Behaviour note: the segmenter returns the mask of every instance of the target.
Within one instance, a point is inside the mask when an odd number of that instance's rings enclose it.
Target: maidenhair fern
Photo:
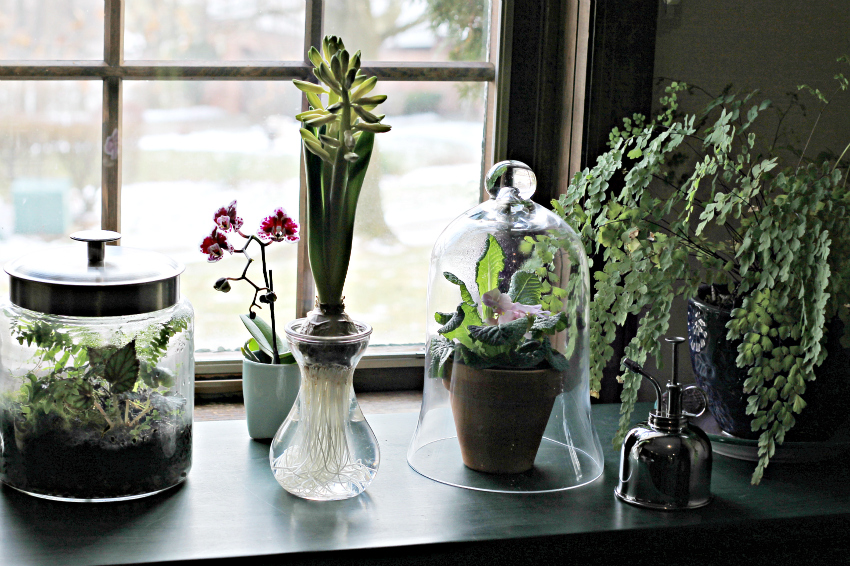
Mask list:
[[[757,485],[775,450],[805,408],[806,382],[814,379],[813,369],[825,360],[824,322],[838,315],[850,329],[850,224],[846,215],[850,199],[843,170],[843,154],[807,161],[808,146],[796,153],[791,164],[783,162],[775,139],[765,144],[749,128],[774,108],[769,101],[756,101],[757,94],[726,93],[712,100],[701,115],[679,115],[678,96],[689,87],[675,82],[666,89],[662,113],[650,123],[638,114],[625,121],[624,129],[612,132],[609,151],[600,156],[596,165],[575,175],[568,193],[554,203],[556,210],[581,233],[588,255],[597,259],[593,299],[590,307],[591,389],[598,392],[603,368],[615,352],[611,346],[617,329],[629,314],[640,316],[637,332],[624,354],[642,365],[650,355],[660,364],[660,338],[668,332],[673,297],[694,298],[700,284],[725,285],[737,306],[727,327],[729,340],[742,340],[736,364],[749,372],[745,385],[754,432],[759,430],[759,462],[751,480]],[[614,444],[619,444],[628,428],[641,377],[621,365],[623,388],[620,426]],[[820,91],[802,86],[817,97],[823,114],[829,99]],[[847,89],[848,81],[838,73],[836,93]],[[788,111],[779,109],[781,119]]]

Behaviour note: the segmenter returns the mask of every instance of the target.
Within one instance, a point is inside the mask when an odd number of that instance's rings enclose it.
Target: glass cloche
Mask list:
[[[0,307],[0,480],[9,486],[38,497],[69,501],[104,501],[132,499],[156,493],[184,481],[191,466],[194,378],[192,306],[178,295],[181,264],[156,252],[104,245],[121,237],[115,232],[94,230],[75,233],[71,237],[84,243],[53,247],[43,252],[15,260],[4,267],[10,278],[10,300]]]
[[[461,215],[448,226],[438,239],[432,251],[428,289],[425,381],[419,421],[408,451],[408,463],[420,474],[443,483],[471,489],[500,492],[543,492],[569,489],[589,483],[602,474],[604,454],[592,423],[589,393],[588,305],[590,298],[587,258],[578,234],[557,215],[530,200],[537,182],[529,166],[517,161],[504,161],[491,167],[485,183],[491,199]]]

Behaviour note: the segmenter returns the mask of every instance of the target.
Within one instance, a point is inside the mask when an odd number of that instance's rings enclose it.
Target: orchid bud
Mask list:
[[[226,293],[231,290],[231,286],[227,278],[219,278],[214,285],[214,289]]]

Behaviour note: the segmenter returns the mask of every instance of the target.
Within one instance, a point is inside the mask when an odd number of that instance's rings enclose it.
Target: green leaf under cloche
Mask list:
[[[455,313],[447,320],[443,322],[444,326],[437,331],[441,334],[447,334],[459,328],[465,319],[466,315],[465,311],[463,308],[464,304],[462,303],[457,309]],[[446,313],[438,313],[437,314],[443,315]],[[440,317],[439,321],[445,317]]]
[[[522,317],[507,323],[489,326],[469,326],[469,334],[473,339],[492,346],[503,346],[520,343],[524,335],[528,330],[531,324],[529,317]]]
[[[516,271],[512,277],[508,294],[513,302],[525,305],[540,305],[541,299],[542,285],[539,278],[534,273],[523,271]]]
[[[547,362],[557,371],[567,371],[569,368],[569,362],[563,354],[553,348],[547,338],[542,341],[542,351]]]
[[[441,336],[437,336],[432,339],[430,348],[430,352],[432,360],[432,364],[436,365],[438,369],[438,375],[443,374],[442,370],[444,365],[451,357],[454,352],[454,343],[451,341]]]
[[[483,294],[498,288],[499,279],[499,275],[504,269],[504,264],[505,256],[503,251],[497,240],[492,235],[488,235],[487,243],[483,252],[476,265],[476,281],[478,288],[479,294]]]
[[[449,272],[444,272],[443,274],[447,281],[459,286],[460,290],[461,296],[462,301],[467,304],[472,306],[476,305],[466,285],[460,278]]]
[[[545,334],[550,335],[565,330],[569,324],[568,316],[565,312],[561,312],[556,315],[548,316],[538,315],[535,319],[530,329],[535,332],[539,331]]]

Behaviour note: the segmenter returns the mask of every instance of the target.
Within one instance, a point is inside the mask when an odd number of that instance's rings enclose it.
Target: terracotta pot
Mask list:
[[[451,376],[450,399],[463,461],[467,467],[482,472],[500,474],[524,473],[532,468],[556,397],[563,391],[561,373],[553,369],[535,370],[476,369],[455,362]]]

